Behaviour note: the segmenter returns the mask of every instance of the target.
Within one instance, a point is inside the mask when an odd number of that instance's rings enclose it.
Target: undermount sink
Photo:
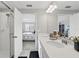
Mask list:
[[[55,40],[50,40],[52,41],[47,41],[48,45],[54,46],[58,48],[63,48],[64,46],[62,43],[54,41]]]

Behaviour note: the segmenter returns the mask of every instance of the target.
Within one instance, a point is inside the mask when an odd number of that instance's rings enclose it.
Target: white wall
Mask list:
[[[50,33],[54,31],[58,31],[58,20],[57,16],[58,18],[57,14],[48,14],[47,17],[47,32]]]
[[[71,14],[58,14],[58,25],[60,23],[65,25],[65,32],[68,28],[69,29],[70,24],[69,26],[70,20],[70,18]]]
[[[70,36],[79,36],[79,13],[75,14],[73,14],[70,18]]]
[[[35,22],[35,15],[33,14],[23,14],[23,18],[22,22]]]
[[[19,12],[16,8],[14,11],[14,36],[17,36],[17,38],[14,38],[14,49],[15,47],[14,52],[14,57],[18,57],[22,50],[22,16],[21,12]]]
[[[38,29],[39,33],[49,33],[55,31],[55,30],[58,31],[58,25],[57,27],[58,23],[57,25],[58,20],[57,19],[57,15],[55,14],[48,14],[44,13],[41,13],[37,14]]]
[[[45,14],[39,14],[37,15],[38,27],[38,31],[41,33],[47,33],[47,15]]]
[[[69,21],[70,15],[68,14],[59,14],[58,17],[58,22],[61,22],[63,24],[69,25]]]

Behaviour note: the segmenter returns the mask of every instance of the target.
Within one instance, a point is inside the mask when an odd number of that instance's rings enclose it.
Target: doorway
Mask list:
[[[29,14],[24,14],[22,25],[22,32],[23,46],[23,53],[22,51],[21,56],[25,56],[29,57],[30,53],[30,51],[35,51],[35,29],[36,31],[35,26],[36,26],[35,19],[35,15]]]

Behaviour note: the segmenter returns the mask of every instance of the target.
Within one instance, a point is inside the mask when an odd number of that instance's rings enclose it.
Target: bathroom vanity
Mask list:
[[[79,52],[78,52],[74,49],[74,45],[70,43],[64,44],[66,43],[62,43],[62,38],[61,38],[57,40],[50,40],[49,35],[45,33],[46,34],[39,34],[38,37],[38,45],[39,57],[42,58],[78,58],[79,56]]]

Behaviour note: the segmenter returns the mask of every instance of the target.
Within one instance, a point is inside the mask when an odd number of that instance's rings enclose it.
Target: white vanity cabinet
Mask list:
[[[38,49],[39,57],[42,58],[42,49],[40,41],[38,39]]]
[[[78,52],[74,49],[73,45],[69,44],[66,45],[61,42],[61,40],[58,40],[54,41],[50,40],[50,38],[49,37],[45,35],[40,35],[42,36],[38,36],[38,47],[39,57],[42,58],[79,58],[79,52]],[[49,42],[49,43],[48,44],[48,42]]]
[[[39,39],[38,42],[38,49],[39,57],[42,58],[48,58],[48,56],[43,46],[40,41]]]

